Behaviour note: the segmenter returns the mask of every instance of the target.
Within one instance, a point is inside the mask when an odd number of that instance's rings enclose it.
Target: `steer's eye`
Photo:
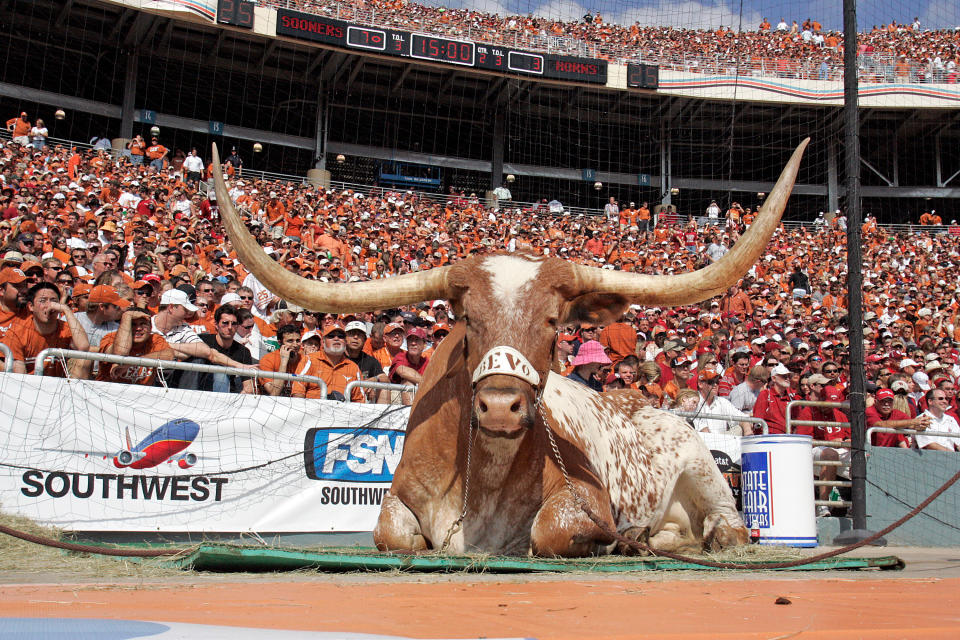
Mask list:
[[[552,328],[556,328],[558,324],[558,320],[555,318],[549,318],[547,321],[548,326]]]

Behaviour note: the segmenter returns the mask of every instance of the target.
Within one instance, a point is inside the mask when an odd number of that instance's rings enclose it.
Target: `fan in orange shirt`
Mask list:
[[[60,302],[61,295],[57,286],[46,282],[41,282],[31,287],[27,294],[29,316],[13,324],[7,332],[5,342],[11,349],[14,361],[13,368],[14,373],[33,373],[36,355],[48,348],[70,348],[80,351],[89,351],[88,339],[84,330],[68,306]],[[64,377],[65,373],[62,366],[58,361],[46,369],[48,375]],[[67,320],[58,319],[61,313]],[[74,369],[73,362],[70,370]]]
[[[120,319],[120,325],[117,331],[108,334],[100,340],[100,353],[165,360],[173,360],[175,356],[167,341],[160,335],[152,332],[151,315],[147,309],[131,307],[126,309]],[[117,365],[101,361],[96,380],[151,386],[155,380],[156,369],[149,367]]]

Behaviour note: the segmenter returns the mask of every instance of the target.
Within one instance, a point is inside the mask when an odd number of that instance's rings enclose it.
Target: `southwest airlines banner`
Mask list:
[[[262,396],[219,394],[0,373],[0,509],[64,529],[79,531],[223,532],[352,532],[372,530],[402,451],[408,408]]]

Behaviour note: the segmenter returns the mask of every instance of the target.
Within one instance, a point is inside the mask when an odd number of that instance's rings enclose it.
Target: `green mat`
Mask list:
[[[373,549],[351,548],[316,550],[300,550],[203,544],[190,554],[170,561],[176,566],[198,570],[225,572],[279,571],[309,569],[338,572],[359,571],[480,572],[514,573],[535,572],[594,572],[611,573],[660,570],[718,570],[690,563],[664,558],[647,557],[641,558],[615,556],[571,559],[527,558],[472,555],[465,556],[443,555],[397,555],[380,553]],[[837,557],[786,570],[819,571],[842,569],[903,569],[903,561],[893,556],[874,558]],[[794,558],[765,559],[764,563],[771,564]],[[756,562],[752,558],[744,562]]]

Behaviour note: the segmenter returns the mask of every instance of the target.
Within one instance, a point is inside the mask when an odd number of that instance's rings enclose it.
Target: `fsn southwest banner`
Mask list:
[[[73,531],[231,533],[343,533],[372,531],[403,451],[408,408],[383,405],[346,404],[332,401],[209,393],[0,373],[0,507],[5,512],[26,516],[42,523]],[[701,433],[734,489],[739,490],[740,441],[738,437]]]
[[[372,531],[401,454],[408,408],[327,401],[223,394],[7,374],[0,375],[0,509],[74,531],[185,532],[264,532],[279,533]]]

